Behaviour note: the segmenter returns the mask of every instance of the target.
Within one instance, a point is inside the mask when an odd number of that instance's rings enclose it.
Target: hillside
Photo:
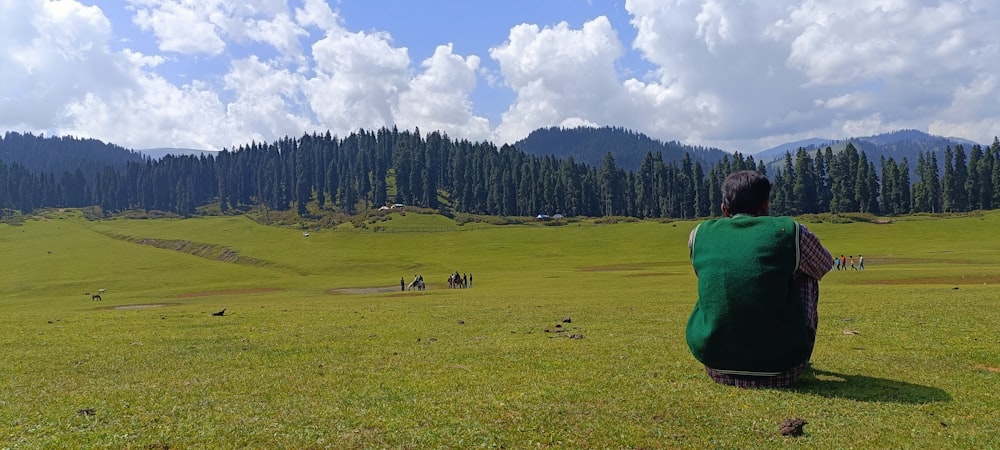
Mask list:
[[[664,142],[651,138],[645,134],[618,127],[610,127],[596,128],[588,127],[566,128],[552,127],[535,130],[526,138],[514,144],[517,148],[527,153],[542,156],[552,155],[560,159],[574,158],[576,162],[600,168],[607,153],[611,152],[618,167],[633,171],[638,170],[647,152],[661,152],[664,162],[679,162],[686,153],[691,155],[692,160],[706,166],[713,165],[729,153],[719,149],[686,145],[675,141]]]
[[[891,158],[900,163],[905,157],[908,161],[911,171],[915,169],[918,153],[934,153],[939,161],[943,161],[945,149],[949,147],[963,146],[967,154],[976,143],[967,139],[932,135],[916,130],[900,130],[894,132],[864,137],[854,137],[840,140],[817,138],[783,144],[760,152],[754,155],[758,160],[765,161],[769,169],[781,167],[786,152],[794,155],[798,148],[804,148],[812,155],[816,150],[830,147],[835,154],[842,151],[848,142],[852,143],[859,152],[864,152],[869,160],[874,162],[877,170],[881,169],[880,161],[881,157]],[[991,143],[982,143],[983,148]]]
[[[799,147],[813,152],[818,149],[825,149],[828,145],[835,152],[843,149],[847,142],[851,142],[860,151],[864,151],[870,159],[877,159],[881,156],[892,157],[897,160],[901,160],[904,156],[914,162],[919,152],[936,152],[940,158],[947,146],[962,145],[967,150],[978,143],[966,139],[931,135],[917,130],[901,130],[893,132],[864,137],[855,137],[843,139],[814,138],[782,144],[759,152],[754,155],[757,159],[769,162],[783,158],[786,152],[794,154]],[[980,145],[986,146],[990,143],[980,143]]]
[[[139,149],[135,151],[152,159],[160,159],[167,155],[182,156],[186,156],[190,155],[195,156],[214,156],[218,154],[218,151],[204,150],[184,148],[151,148],[147,149]]]
[[[16,163],[33,172],[48,172],[59,176],[65,172],[74,172],[78,169],[88,178],[101,171],[107,166],[111,166],[118,170],[124,170],[128,162],[141,162],[145,158],[140,154],[116,145],[97,140],[71,137],[54,137],[36,136],[30,133],[22,134],[8,131],[0,140],[0,160],[8,164]]]

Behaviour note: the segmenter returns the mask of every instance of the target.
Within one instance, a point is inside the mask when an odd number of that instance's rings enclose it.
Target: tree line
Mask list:
[[[631,216],[641,218],[695,218],[721,215],[721,182],[732,171],[752,169],[767,173],[765,162],[737,153],[725,156],[707,168],[686,153],[680,160],[665,161],[661,152],[646,152],[637,171],[621,169],[610,151],[598,167],[556,157],[528,154],[513,146],[451,139],[445,134],[385,128],[355,132],[341,138],[327,133],[282,138],[272,143],[251,143],[213,155],[175,156],[127,162],[123,169],[108,164],[91,175],[78,168],[57,173],[29,169],[16,162],[0,162],[0,209],[29,213],[38,208],[99,206],[106,215],[133,209],[169,211],[185,216],[196,214],[198,207],[215,203],[223,213],[259,208],[281,211],[293,209],[301,216],[309,216],[310,207],[354,213],[393,203],[472,214],[504,216],[529,216],[558,213],[569,216]],[[785,214],[858,212],[891,215],[918,212],[943,212],[993,208],[1000,205],[1000,140],[987,147],[973,146],[967,156],[962,145],[946,148],[942,171],[934,153],[918,153],[913,183],[908,161],[882,157],[878,174],[873,161],[850,144],[836,154],[828,147],[812,154],[802,149],[784,156],[784,164],[773,172],[772,214]]]

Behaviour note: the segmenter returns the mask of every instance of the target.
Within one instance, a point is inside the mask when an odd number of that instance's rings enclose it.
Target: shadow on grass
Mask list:
[[[847,375],[810,368],[804,373],[795,386],[795,391],[831,398],[843,398],[858,401],[909,404],[920,404],[951,401],[951,396],[945,391],[938,388],[919,385],[902,381],[871,377],[860,375]]]

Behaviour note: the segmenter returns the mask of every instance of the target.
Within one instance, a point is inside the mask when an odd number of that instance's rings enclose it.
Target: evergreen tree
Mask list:
[[[966,156],[963,146],[960,144],[955,147],[954,181],[953,194],[953,206],[956,211],[969,211],[969,200],[967,184],[969,173]]]
[[[815,213],[819,211],[817,199],[819,190],[814,163],[805,149],[800,147],[796,152],[796,156],[794,170],[795,178],[793,188],[793,195],[796,209],[801,213]]]
[[[652,152],[647,152],[644,157],[638,171],[636,178],[636,188],[638,215],[641,217],[655,217],[657,209],[656,188],[654,176],[654,169],[655,161]]]
[[[928,190],[930,209],[931,212],[941,212],[943,207],[942,188],[939,167],[935,153],[929,152],[929,158],[927,162]]]
[[[679,191],[679,198],[681,202],[682,213],[681,217],[687,219],[695,217],[695,185],[693,163],[689,153],[686,152],[681,162],[681,173],[677,180],[679,183],[678,187]]]
[[[991,176],[990,176],[993,187],[992,200],[993,205],[1000,207],[1000,140],[996,136],[988,151],[989,159],[992,165]]]
[[[771,201],[770,210],[770,215],[789,215],[793,214],[790,210],[789,206],[790,202],[790,190],[785,188],[791,185],[786,182],[786,178],[782,171],[778,169],[773,177],[772,197]]]
[[[816,183],[816,212],[822,213],[830,211],[830,201],[832,196],[831,187],[831,183],[829,177],[829,159],[824,154],[822,150],[817,150],[814,159],[814,172]]]
[[[796,187],[796,183],[798,179],[798,174],[792,159],[790,152],[786,152],[784,159],[784,167],[782,172],[781,183],[778,183],[778,178],[776,174],[775,179],[775,188],[780,194],[781,201],[776,203],[777,211],[779,215],[797,215],[802,213],[800,206],[799,192]]]
[[[711,215],[711,206],[708,183],[706,181],[704,171],[700,162],[696,162],[694,168],[695,202],[695,211],[696,217],[706,217]]]
[[[943,194],[942,199],[943,207],[945,212],[952,212],[957,211],[958,193],[957,194],[958,186],[957,179],[954,168],[953,161],[954,154],[950,145],[945,149],[944,158],[944,173],[941,182],[943,186]]]
[[[908,160],[904,157],[900,165],[898,166],[896,186],[899,192],[898,202],[896,208],[899,214],[909,214],[912,210],[912,200],[910,172]]]
[[[604,160],[598,172],[599,188],[601,200],[601,213],[605,216],[612,216],[618,214],[616,196],[620,192],[617,185],[618,169],[611,151],[605,154]]]
[[[984,182],[981,175],[984,173],[984,154],[980,145],[976,144],[972,148],[969,154],[967,169],[967,178],[964,187],[966,192],[967,204],[969,210],[980,210],[987,209],[983,206],[990,201],[984,197],[982,189]]]
[[[870,185],[868,182],[868,171],[867,173],[868,163],[867,158],[864,152],[859,153],[857,168],[855,172],[856,176],[855,183],[855,201],[859,212],[864,213],[873,212],[868,208],[871,197],[874,195],[870,190]]]
[[[898,169],[892,157],[887,160],[883,155],[880,159],[880,165],[882,168],[882,182],[879,194],[879,200],[881,213],[887,215],[895,215],[899,213],[896,209],[898,201],[898,190],[896,187]]]

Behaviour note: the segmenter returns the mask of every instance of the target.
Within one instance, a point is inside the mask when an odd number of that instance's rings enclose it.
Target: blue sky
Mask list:
[[[754,2],[722,0],[559,0],[490,2],[445,0],[243,0],[19,0],[0,3],[0,130],[92,137],[136,149],[162,147],[218,149],[328,129],[337,134],[386,126],[444,131],[454,138],[511,143],[542,126],[623,126],[662,139],[752,153],[781,143],[813,137],[833,139],[870,135],[907,128],[989,144],[1000,131],[1000,39],[988,31],[1000,29],[1000,13],[990,0],[830,0]]]

